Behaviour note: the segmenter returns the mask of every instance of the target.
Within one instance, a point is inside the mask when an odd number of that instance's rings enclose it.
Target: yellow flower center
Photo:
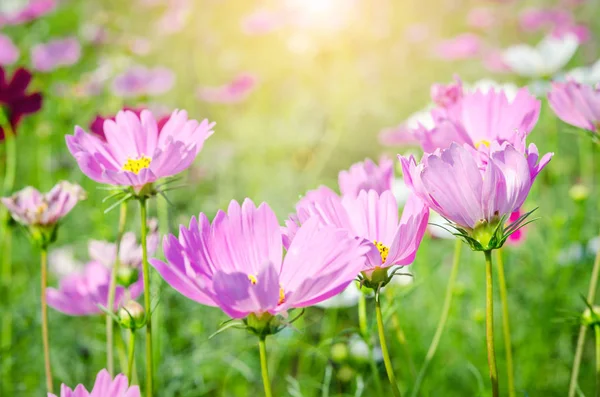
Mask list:
[[[279,293],[279,298],[278,305],[279,305],[285,302],[285,293],[283,288],[281,287],[280,286]]]
[[[150,165],[153,158],[145,156],[143,156],[138,159],[127,158],[127,162],[123,165],[122,170],[132,172],[137,175],[143,169],[149,168]]]
[[[249,281],[254,285],[258,284],[257,283],[257,279],[254,275],[250,274],[247,276]]]
[[[380,253],[382,261],[382,263],[385,263],[387,259],[389,252],[389,248],[382,243],[375,240],[374,243]]]
[[[489,148],[491,143],[487,140],[481,140],[475,144],[475,148],[477,149],[482,145],[483,145]]]

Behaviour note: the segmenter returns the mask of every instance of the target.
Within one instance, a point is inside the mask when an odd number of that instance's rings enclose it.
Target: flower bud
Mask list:
[[[350,366],[346,365],[343,365],[337,372],[337,376],[338,380],[344,383],[350,382],[354,377],[355,375],[354,371]]]
[[[117,272],[117,283],[127,288],[137,281],[139,277],[139,269],[134,267],[124,266],[120,266]]]
[[[145,325],[146,321],[146,317],[144,308],[138,303],[136,301],[130,300],[123,306],[119,310],[117,314],[119,321],[121,326],[127,329],[134,330],[141,328]]]
[[[590,192],[590,190],[586,185],[579,183],[572,186],[569,191],[569,195],[572,200],[576,202],[582,202],[586,200],[589,196]]]
[[[348,357],[348,350],[347,346],[343,343],[335,343],[331,348],[331,353],[330,351],[332,361],[336,363],[341,363],[345,361]]]
[[[252,313],[244,319],[248,331],[260,337],[265,337],[274,334],[278,332],[282,329],[283,324],[279,316],[274,316],[267,312],[266,312],[259,315]]]
[[[600,326],[600,306],[594,306],[592,311],[589,307],[587,308],[586,309],[582,315],[581,320],[582,324],[588,326]]]

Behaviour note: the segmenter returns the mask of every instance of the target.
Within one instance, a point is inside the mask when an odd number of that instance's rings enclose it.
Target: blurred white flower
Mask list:
[[[549,77],[560,71],[569,61],[576,51],[579,45],[579,41],[575,35],[571,34],[567,34],[560,37],[548,36],[543,39],[537,46],[533,47],[526,44],[521,44],[509,47],[503,51],[502,58],[504,62],[513,72],[524,77],[535,78]]]
[[[556,258],[557,263],[560,265],[568,265],[582,260],[584,256],[585,252],[583,245],[579,243],[573,243],[560,250]]]
[[[49,268],[59,279],[76,272],[83,267],[83,264],[75,259],[73,247],[68,246],[61,247],[50,250],[48,257]]]
[[[429,224],[427,230],[430,235],[435,238],[448,239],[455,239],[456,237],[446,229],[451,229],[445,225],[449,222],[440,215],[434,211],[430,211]]]
[[[600,59],[593,64],[593,65],[585,67],[581,67],[575,68],[569,71],[565,75],[565,80],[573,80],[579,83],[583,84],[594,85],[600,82]]]
[[[346,308],[355,306],[358,302],[361,293],[358,288],[356,282],[352,282],[346,289],[339,294],[332,297],[326,300],[316,304],[316,306],[322,308],[326,309],[331,308]]]

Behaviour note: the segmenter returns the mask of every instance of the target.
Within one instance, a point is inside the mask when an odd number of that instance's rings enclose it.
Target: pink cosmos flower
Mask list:
[[[106,137],[104,131],[104,121],[109,120],[115,121],[116,115],[105,117],[98,115],[94,119],[89,126],[90,132],[98,136],[101,140],[106,141]],[[157,121],[157,125],[159,133],[169,119],[168,115],[161,118]],[[125,106],[123,110],[134,112],[136,116],[140,117],[141,113],[145,108],[132,108]]]
[[[9,37],[5,35],[0,33],[0,65],[10,65],[16,62],[20,56],[20,52],[13,42]]]
[[[185,26],[191,14],[192,4],[189,0],[167,0],[166,3],[167,7],[165,12],[161,18],[156,23],[156,28],[161,32],[165,34],[172,34],[180,32]]]
[[[51,71],[60,67],[73,65],[78,62],[81,56],[81,47],[79,41],[74,37],[68,37],[61,39],[57,39],[50,41],[45,44],[39,44],[33,47],[31,53],[32,62],[34,69],[45,72]]]
[[[569,24],[558,25],[552,30],[551,34],[552,36],[560,39],[566,36],[572,35],[576,37],[579,43],[584,43],[590,40],[591,36],[591,32],[589,27],[584,24],[569,23]]]
[[[4,25],[17,25],[29,22],[38,18],[54,10],[56,6],[56,0],[29,0],[25,5],[11,12],[0,12],[0,27]]]
[[[579,83],[572,81],[566,82],[553,82],[551,91],[548,95],[548,99],[550,106],[559,118],[568,124],[594,132],[600,133],[600,85],[595,88],[588,85]]]
[[[126,376],[122,374],[118,374],[113,380],[107,369],[104,369],[97,374],[94,386],[91,392],[88,392],[82,384],[80,384],[73,390],[68,387],[64,384],[61,385],[61,391],[59,396],[57,396],[51,393],[48,393],[48,397],[142,397],[138,386],[128,386],[128,380]]]
[[[180,226],[179,238],[170,235],[164,239],[163,248],[167,263],[152,258],[150,262],[161,275],[164,280],[183,295],[204,305],[220,307],[225,313],[234,318],[244,318],[251,314],[260,316],[264,313],[276,314],[295,308],[313,305],[339,293],[354,279],[364,266],[364,255],[367,249],[358,241],[349,237],[345,231],[333,228],[321,228],[317,219],[309,221],[299,229],[282,260],[282,236],[277,218],[266,202],[257,207],[247,198],[241,206],[235,200],[230,203],[227,213],[219,210],[212,224],[202,212],[198,219],[192,218],[188,227]]]
[[[112,86],[112,90],[115,95],[123,97],[150,96],[154,96],[163,94],[167,92],[173,87],[175,80],[175,76],[171,70],[163,67],[158,67],[150,69],[143,66],[135,66],[114,78]]]
[[[5,197],[1,198],[2,203],[7,207],[14,220],[26,226],[50,226],[55,224],[62,218],[68,214],[79,201],[85,198],[85,191],[78,185],[66,181],[62,181],[53,187],[50,192],[43,194],[33,187],[27,187],[10,197]]]
[[[434,52],[437,57],[446,60],[458,60],[471,58],[478,55],[482,47],[480,38],[476,35],[471,33],[463,33],[453,38],[441,41],[435,48]]]
[[[198,94],[199,98],[207,102],[220,103],[237,103],[246,99],[255,88],[257,84],[257,80],[256,77],[248,73],[242,73],[234,78],[231,82],[222,86],[214,87],[203,87],[198,90]]]
[[[407,158],[399,156],[406,183],[417,196],[438,213],[466,230],[472,230],[483,224],[494,224],[504,217],[505,219],[522,206],[537,175],[549,162],[554,153],[547,153],[538,164],[539,154],[536,146],[532,143],[524,155],[507,142],[501,145],[493,142],[488,156],[477,152],[471,148],[454,143],[447,149],[437,150],[431,154],[425,154],[418,165],[413,157]]]
[[[345,196],[357,197],[361,190],[373,190],[380,194],[387,190],[391,190],[394,177],[394,164],[392,160],[387,158],[381,158],[379,165],[368,159],[363,162],[353,164],[348,171],[344,170],[339,173],[338,180],[341,193]]]
[[[464,95],[462,99],[450,108],[434,109],[432,115],[435,125],[431,128],[420,125],[413,129],[414,136],[419,140],[424,151],[432,152],[438,148],[447,148],[452,143],[468,144],[476,148],[481,145],[488,146],[491,141],[508,142],[523,153],[525,149],[525,139],[537,122],[539,115],[541,103],[524,88],[520,89],[511,101],[502,89],[497,90],[493,88],[485,92],[479,89]]]
[[[75,316],[82,316],[102,314],[103,312],[98,305],[107,307],[110,281],[111,275],[111,269],[99,262],[94,260],[85,265],[83,271],[68,275],[60,280],[59,289],[51,288],[47,288],[46,293],[48,305],[56,310],[68,315]],[[138,298],[143,291],[143,280],[141,277],[127,289],[122,286],[116,286],[114,306],[114,311],[118,310],[121,304],[129,300]]]
[[[194,120],[188,120],[186,111],[175,111],[159,132],[156,120],[150,111],[144,109],[139,116],[130,111],[120,111],[114,121],[107,119],[104,123],[105,142],[95,135],[87,133],[77,125],[74,135],[67,135],[66,140],[69,150],[76,160],[83,173],[96,182],[124,186],[131,186],[138,191],[145,185],[154,182],[158,179],[175,175],[189,167],[203,147],[204,141],[213,134],[214,123],[204,120],[200,123]]]
[[[427,225],[429,210],[421,200],[414,195],[410,196],[403,210],[401,219],[398,221],[398,206],[393,194],[389,189],[380,194],[373,190],[367,191],[363,190],[356,196],[346,196],[342,198],[326,186],[322,186],[316,190],[308,192],[296,205],[296,212],[286,222],[284,230],[284,245],[292,244],[300,226],[315,218],[319,220],[322,225],[333,226],[343,229],[352,237],[357,238],[370,248],[367,258],[367,264],[363,270],[367,275],[378,269],[386,269],[392,266],[406,266],[413,262]]]

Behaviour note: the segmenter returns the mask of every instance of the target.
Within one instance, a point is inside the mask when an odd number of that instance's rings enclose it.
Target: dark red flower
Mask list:
[[[29,71],[23,68],[19,68],[8,82],[4,68],[0,67],[0,106],[9,119],[12,129],[16,131],[16,127],[24,116],[39,111],[42,105],[42,96],[39,92],[33,93],[26,93],[27,88],[31,81],[32,75]],[[0,125],[0,141],[4,140],[4,131]]]
[[[103,140],[106,140],[106,138],[103,127],[105,120],[115,120],[115,116],[103,117],[98,114],[92,122],[91,122],[89,127],[91,132],[96,135]],[[170,115],[166,115],[158,120],[158,129],[159,133],[168,120]],[[127,110],[133,112],[139,117],[141,113],[145,108],[138,108],[124,107],[123,110]]]

